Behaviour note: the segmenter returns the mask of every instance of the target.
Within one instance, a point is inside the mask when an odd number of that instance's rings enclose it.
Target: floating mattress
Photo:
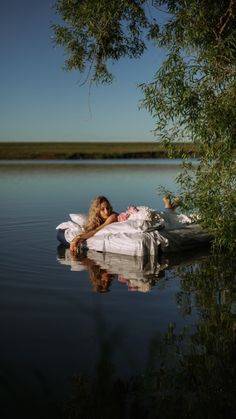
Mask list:
[[[211,239],[210,234],[202,229],[200,225],[192,222],[186,215],[178,214],[172,211],[168,211],[160,212],[161,219],[159,223],[155,224],[145,220],[129,220],[121,222],[116,222],[109,225],[100,230],[93,236],[86,241],[86,248],[90,250],[101,252],[129,255],[131,256],[156,255],[161,252],[165,253],[172,252],[177,252],[203,246],[209,243]]]

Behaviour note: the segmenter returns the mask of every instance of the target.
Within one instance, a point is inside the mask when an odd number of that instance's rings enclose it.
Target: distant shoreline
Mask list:
[[[11,143],[3,142],[0,145],[0,160],[80,160],[91,159],[95,160],[108,159],[135,159],[166,158],[168,157],[167,150],[162,144],[154,142],[130,143],[118,143],[108,142],[92,143],[52,142],[28,142]],[[183,151],[189,157],[193,158],[196,157],[195,146],[189,143],[179,143],[174,146],[176,150],[176,158],[181,157]]]

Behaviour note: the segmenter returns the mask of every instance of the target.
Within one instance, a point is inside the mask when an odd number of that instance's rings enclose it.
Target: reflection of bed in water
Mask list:
[[[58,248],[58,258],[59,263],[70,266],[72,271],[95,270],[98,266],[102,272],[106,272],[114,277],[117,276],[118,281],[126,283],[129,289],[145,292],[150,290],[155,284],[158,279],[164,274],[164,270],[167,266],[166,262],[160,263],[155,255],[147,255],[142,257],[138,257],[120,254],[99,252],[91,250],[87,251],[86,256],[79,255],[78,257],[73,256],[68,248],[61,245]]]
[[[168,265],[164,263],[160,263],[155,255],[148,255],[141,257],[137,257],[112,253],[97,252],[89,250],[87,256],[92,259],[103,269],[112,274],[117,274],[118,280],[120,282],[126,283],[129,290],[135,290],[145,292],[149,291],[155,284],[158,279],[164,274],[164,270]]]
[[[95,275],[96,279],[97,291],[99,291],[98,286],[100,280],[100,292],[103,285],[104,287],[104,274],[107,273],[107,281],[109,276],[113,279],[117,277],[118,281],[127,284],[129,290],[145,292],[150,291],[155,285],[161,277],[165,276],[165,270],[172,267],[176,268],[182,264],[191,263],[207,253],[204,251],[190,251],[170,254],[168,260],[162,256],[160,259],[157,255],[148,254],[141,256],[133,256],[111,253],[100,252],[89,250],[83,255],[73,256],[68,248],[62,245],[58,247],[58,262],[64,265],[70,266],[72,271],[80,271],[87,270],[93,283],[95,282]],[[111,281],[106,285],[110,286]]]

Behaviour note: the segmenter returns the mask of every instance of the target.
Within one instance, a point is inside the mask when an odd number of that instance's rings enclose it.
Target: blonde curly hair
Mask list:
[[[86,232],[94,229],[104,223],[104,221],[101,217],[100,215],[100,211],[102,203],[106,202],[108,206],[110,213],[110,215],[113,211],[113,209],[108,199],[104,196],[97,196],[99,197],[94,198],[92,202],[89,210],[87,223],[86,223],[84,227]]]

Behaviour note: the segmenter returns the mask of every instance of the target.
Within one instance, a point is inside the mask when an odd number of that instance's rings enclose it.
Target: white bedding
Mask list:
[[[86,245],[88,249],[107,253],[107,252],[133,256],[157,255],[160,248],[164,251],[175,251],[194,246],[207,240],[207,236],[202,233],[200,226],[194,225],[189,217],[183,214],[178,215],[172,211],[159,212],[160,218],[158,223],[144,220],[133,220],[129,219],[125,221],[112,223],[100,230],[93,236],[86,241]],[[66,229],[65,234],[66,239],[70,242],[74,236],[79,234],[83,230],[83,226],[75,225],[74,222],[68,221],[56,227]]]
[[[93,236],[87,240],[87,247],[91,250],[136,256],[142,256],[146,254],[156,255],[158,252],[158,248],[159,244],[163,248],[168,246],[168,240],[161,235],[157,228],[160,228],[160,225],[154,226],[150,222],[141,220],[128,220],[126,221],[113,223],[102,229]]]

